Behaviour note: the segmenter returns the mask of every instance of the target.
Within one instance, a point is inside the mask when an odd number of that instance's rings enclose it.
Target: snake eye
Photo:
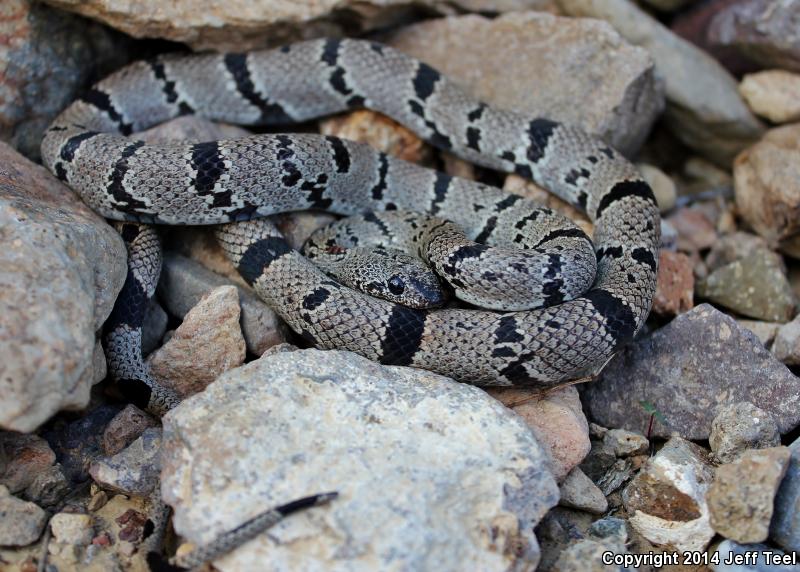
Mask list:
[[[397,276],[393,276],[388,282],[390,292],[396,295],[399,295],[403,293],[405,286],[403,280]]]

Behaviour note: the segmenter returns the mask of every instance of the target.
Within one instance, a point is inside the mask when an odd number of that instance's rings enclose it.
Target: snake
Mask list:
[[[432,67],[389,46],[360,39],[316,39],[249,53],[163,55],[128,65],[97,83],[58,115],[43,135],[42,162],[100,215],[116,222],[128,250],[128,275],[106,326],[104,342],[110,372],[130,400],[159,416],[181,403],[180,395],[154,381],[141,354],[142,322],[160,273],[161,247],[154,225],[215,225],[216,239],[242,276],[294,331],[317,347],[349,350],[381,363],[422,368],[470,384],[551,388],[594,373],[638,333],[646,321],[655,291],[660,237],[659,212],[653,192],[632,163],[605,142],[574,126],[486,104]],[[440,268],[467,302],[473,301],[459,269],[477,269],[479,299],[489,290],[506,292],[509,277],[536,300],[516,306],[414,308],[388,299],[375,298],[338,282],[290,247],[267,215],[308,209],[381,221],[382,213],[425,212],[443,222],[423,224],[416,248],[437,254]],[[307,133],[270,132],[232,140],[147,144],[129,135],[179,116],[193,114],[212,120],[274,129],[358,108],[368,108],[396,120],[436,147],[480,166],[528,178],[586,213],[594,225],[593,241],[551,210],[493,186],[429,169],[344,139]],[[520,249],[524,264],[493,262],[492,251]],[[235,531],[223,536],[204,557],[235,545],[242,537]],[[247,531],[248,535],[275,522],[271,515]],[[530,257],[543,261],[544,266],[527,266]]]

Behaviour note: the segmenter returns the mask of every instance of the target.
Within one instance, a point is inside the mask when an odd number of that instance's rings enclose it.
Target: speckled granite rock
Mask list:
[[[96,382],[95,335],[110,312],[126,273],[126,255],[124,246],[118,234],[45,169],[30,162],[4,143],[0,143],[0,226],[3,230],[3,248],[0,253],[0,376],[4,381],[0,387],[0,427],[18,431],[32,431],[60,409],[78,409],[87,406],[91,385]]]
[[[641,402],[654,405],[668,425],[655,421],[653,435],[667,437],[674,430],[687,439],[705,439],[709,437],[712,421],[722,406],[742,401],[748,401],[772,414],[782,434],[800,424],[800,380],[769,353],[752,333],[738,325],[733,319],[706,304],[702,304],[679,316],[653,334],[627,346],[610,362],[597,381],[582,387],[582,400],[590,416],[602,425],[644,431],[651,417]]]
[[[777,426],[769,413],[747,402],[742,402],[723,407],[713,421],[709,438],[709,444],[717,459],[724,463],[732,462],[743,452],[748,449],[761,449],[780,445],[780,434]]]
[[[337,490],[340,496],[329,505],[287,518],[262,536],[213,563],[222,572],[262,569],[265,561],[274,570],[395,570],[412,569],[463,570],[464,561],[480,570],[533,569],[538,561],[538,546],[531,530],[547,510],[557,502],[558,494],[546,454],[522,420],[481,390],[418,369],[381,366],[347,351],[300,350],[272,354],[222,375],[202,393],[191,397],[164,417],[162,496],[175,510],[175,531],[195,543],[208,541],[268,507],[314,492]]]
[[[606,24],[586,19],[568,19],[541,13],[528,12],[505,15],[493,20],[473,15],[429,21],[401,29],[391,35],[387,43],[427,62],[463,85],[474,95],[492,104],[574,124],[602,137],[624,153],[631,155],[641,146],[653,122],[663,108],[663,87],[653,74],[652,61],[645,51],[629,45]]]

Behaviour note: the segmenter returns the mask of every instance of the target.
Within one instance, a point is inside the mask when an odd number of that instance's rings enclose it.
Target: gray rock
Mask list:
[[[621,518],[608,516],[593,522],[588,531],[589,536],[598,539],[610,539],[624,545],[628,542],[628,533],[626,521]]]
[[[33,503],[20,500],[10,494],[6,486],[0,485],[0,546],[25,546],[37,541],[47,521],[47,515],[42,509]]]
[[[32,483],[38,473],[50,467],[56,461],[56,456],[45,439],[33,434],[24,434],[9,432],[0,432],[0,484],[6,486],[12,494],[23,490]]]
[[[536,529],[536,535],[541,547],[541,559],[537,570],[552,570],[564,550],[568,549],[575,541],[588,538],[588,531],[592,523],[593,516],[585,512],[558,506],[550,510],[543,518]]]
[[[602,491],[577,467],[568,474],[560,486],[560,496],[559,505],[574,508],[597,514],[603,514],[608,508],[608,503]]]
[[[623,501],[630,517],[630,523],[640,534],[655,545],[668,545],[680,550],[703,550],[715,534],[709,523],[709,513],[706,496],[714,474],[705,449],[678,437],[673,437],[655,456],[650,459],[623,492]]]
[[[475,96],[498,106],[566,122],[601,136],[625,154],[633,154],[643,143],[655,119],[663,108],[663,87],[653,74],[652,60],[645,51],[631,46],[607,25],[593,20],[564,18],[542,13],[508,14],[492,20],[473,15],[429,21],[401,29],[390,37],[388,43],[427,62],[457,81]]]
[[[139,437],[148,428],[158,426],[158,422],[151,416],[134,405],[130,403],[110,421],[103,431],[102,438],[102,445],[105,455],[111,456],[120,452]]]
[[[750,233],[741,231],[737,231],[720,237],[714,241],[708,254],[705,259],[706,266],[712,271],[744,258],[752,254],[768,248],[768,244],[765,239],[757,235]]]
[[[76,17],[28,0],[4,0],[2,18],[0,22],[0,36],[7,39],[0,46],[0,139],[7,141],[25,155],[35,160],[40,156],[39,148],[44,130],[55,116],[83,90],[91,76],[100,77],[124,64],[128,58],[130,40],[86,19]]]
[[[553,572],[592,572],[625,571],[634,569],[619,565],[607,565],[603,563],[603,555],[609,552],[622,555],[628,553],[624,545],[587,539],[583,539],[572,543],[564,549],[553,567]]]
[[[95,334],[109,314],[126,275],[125,248],[118,234],[45,169],[30,162],[5,144],[0,142],[0,220],[5,248],[0,251],[0,293],[0,376],[4,381],[0,389],[0,427],[23,432],[32,431],[60,409],[78,409],[88,405],[90,388],[95,381]]]
[[[749,544],[743,545],[731,540],[725,540],[720,543],[715,552],[716,559],[721,563],[711,564],[710,568],[715,572],[800,572],[800,565],[783,564],[781,559],[787,556],[792,557],[777,549],[763,544]]]
[[[798,0],[784,0],[777,2],[770,0],[742,0],[731,3],[716,14],[709,24],[707,35],[709,41],[718,46],[732,46],[738,48],[741,53],[765,67],[772,67],[800,71],[800,6]]]
[[[752,332],[767,349],[771,349],[774,341],[779,329],[782,325],[774,322],[765,322],[753,320],[737,319],[737,323],[742,327]]]
[[[651,335],[628,345],[607,366],[598,380],[582,387],[582,400],[592,419],[603,425],[642,431],[648,427],[650,415],[642,404],[652,404],[659,413],[653,427],[653,435],[666,437],[676,430],[684,438],[700,440],[709,438],[712,420],[724,405],[747,401],[770,413],[783,434],[800,424],[800,380],[769,353],[752,333],[741,327],[731,318],[704,303],[677,318]]]
[[[709,444],[717,459],[724,463],[731,462],[747,449],[761,449],[780,445],[780,434],[777,426],[769,413],[747,402],[742,402],[724,406],[712,422],[711,433],[709,437]]]
[[[800,316],[790,322],[781,326],[777,331],[772,349],[777,359],[788,365],[800,365]]]
[[[757,139],[763,131],[763,126],[747,107],[739,95],[735,79],[713,58],[688,42],[680,38],[628,0],[558,0],[559,5],[569,15],[599,18],[609,21],[620,34],[633,44],[646,48],[654,60],[657,73],[664,78],[667,103],[665,118],[670,130],[686,145],[718,163],[728,165],[739,151]]]
[[[23,492],[23,496],[25,499],[35,503],[41,507],[48,508],[55,506],[63,500],[72,489],[72,484],[68,481],[61,465],[57,464],[47,468],[42,471],[37,473],[32,481]]]
[[[774,512],[770,526],[770,538],[787,551],[800,551],[800,439],[798,439],[789,447],[791,456],[786,473],[780,485],[774,501]]]
[[[760,320],[784,323],[790,320],[794,314],[796,301],[787,277],[781,256],[769,250],[759,249],[746,257],[716,269],[703,280],[699,281],[696,288],[697,295],[746,316]]]
[[[547,455],[523,421],[480,389],[412,368],[382,366],[349,352],[308,350],[272,354],[223,374],[203,392],[188,399],[164,417],[162,498],[174,508],[175,531],[195,543],[205,543],[271,506],[317,491],[337,490],[340,496],[327,507],[312,509],[282,522],[263,535],[213,564],[223,571],[259,569],[268,561],[273,570],[433,569],[462,570],[465,562],[481,570],[533,569],[538,559],[538,546],[531,529],[558,498]]]
[[[90,467],[89,473],[96,483],[105,488],[114,491],[133,495],[144,496],[152,492],[158,483],[161,466],[161,428],[148,428],[132,443],[122,451],[114,456],[96,459]]]
[[[230,284],[229,280],[207,269],[199,263],[185,257],[167,253],[165,257],[158,292],[159,296],[171,314],[182,318],[198,303],[202,296],[219,286]],[[241,324],[248,350],[256,355],[260,355],[271,346],[285,342],[288,337],[288,329],[275,313],[248,288],[238,287],[241,306]]]
[[[774,447],[772,448],[745,451],[733,462],[718,467],[712,484],[707,495],[712,527],[721,535],[741,543],[764,542],[767,538],[773,511],[773,501],[781,481],[787,469],[791,454],[787,447]]]
[[[160,345],[167,328],[168,316],[155,297],[151,300],[146,312],[142,332],[142,352],[145,356],[150,353]]]

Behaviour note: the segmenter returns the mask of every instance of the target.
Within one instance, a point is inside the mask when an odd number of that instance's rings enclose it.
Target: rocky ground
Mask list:
[[[4,0],[0,10],[0,295],[0,571],[148,570],[147,551],[184,552],[274,505],[314,492],[337,490],[338,500],[292,517],[213,564],[223,570],[357,570],[551,570],[800,571],[800,487],[800,317],[796,317],[800,269],[800,0],[418,0],[275,2],[64,0]],[[159,289],[148,315],[143,348],[155,376],[188,399],[161,421],[122,401],[109,382],[98,334],[125,279],[125,249],[116,233],[37,163],[40,135],[53,116],[94,80],[134,59],[173,50],[242,50],[324,35],[366,36],[387,42],[435,66],[490,103],[573,123],[604,138],[635,161],[655,190],[664,219],[657,292],[647,331],[617,355],[594,381],[541,394],[525,390],[483,390],[411,368],[380,366],[348,352],[325,352],[305,347],[237,275],[204,228],[169,229],[164,235],[167,251]],[[303,127],[363,141],[412,161],[495,184],[560,209],[591,233],[589,220],[524,179],[481,170],[428,146],[395,122],[362,110]],[[139,135],[143,138],[206,140],[248,134],[241,128],[184,117]],[[318,212],[277,216],[281,228],[295,246],[333,217]],[[159,533],[167,508],[172,510],[166,536]]]

